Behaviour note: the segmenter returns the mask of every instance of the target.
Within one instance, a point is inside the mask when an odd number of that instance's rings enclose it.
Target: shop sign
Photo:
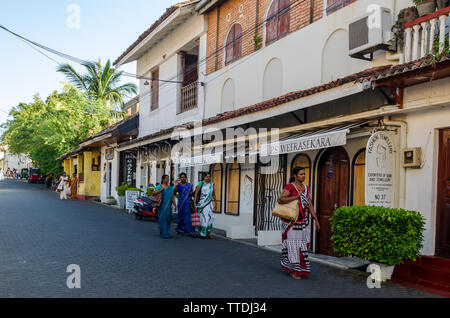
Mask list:
[[[394,161],[395,147],[392,134],[384,131],[379,131],[372,135],[368,141],[366,151],[366,159],[365,192],[366,205],[370,205],[388,207],[394,207]]]
[[[303,137],[295,138],[263,145],[261,147],[261,156],[276,155],[281,154],[303,152],[307,151],[333,147],[342,146],[346,144],[346,138],[349,131],[348,128],[344,130],[335,131],[328,133],[319,134]]]

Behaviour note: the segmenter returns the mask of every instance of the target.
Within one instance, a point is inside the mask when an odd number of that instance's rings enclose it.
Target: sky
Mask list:
[[[0,24],[20,35],[51,48],[84,60],[96,60],[100,58],[103,64],[109,59],[113,62],[147,29],[164,13],[166,9],[181,0],[41,0],[37,1],[25,0],[6,1],[1,0]],[[10,109],[22,102],[26,103],[33,100],[33,96],[37,93],[44,99],[55,90],[61,90],[65,77],[56,71],[57,64],[33,49],[21,40],[1,29],[0,31],[0,124],[6,121]],[[59,63],[71,63],[79,72],[84,69],[60,57],[44,52]],[[135,74],[137,65],[133,62],[118,69]],[[131,82],[138,83],[136,79],[124,77],[122,82]]]

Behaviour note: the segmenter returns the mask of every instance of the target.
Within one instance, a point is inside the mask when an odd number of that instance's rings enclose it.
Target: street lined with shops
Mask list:
[[[133,216],[108,206],[88,201],[61,201],[56,193],[47,190],[44,185],[8,180],[0,183],[0,297],[180,297],[184,298],[217,297],[229,298],[234,297],[288,298],[309,297],[437,297],[430,294],[387,282],[379,289],[370,289],[365,285],[369,273],[355,270],[344,270],[313,262],[311,276],[300,281],[294,280],[280,269],[280,254],[217,236],[212,240],[203,240],[175,235],[172,227],[172,238],[164,240],[160,238],[157,223],[150,221],[137,221]],[[65,283],[71,273],[65,272],[70,264],[79,265],[81,272],[81,289],[69,289]]]

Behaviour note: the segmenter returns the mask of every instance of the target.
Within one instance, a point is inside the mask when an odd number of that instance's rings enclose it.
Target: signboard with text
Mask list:
[[[394,182],[395,146],[392,134],[388,132],[380,131],[373,134],[368,141],[366,151],[366,173],[365,177],[366,191],[365,195],[366,205],[382,206],[390,208],[394,207]]]

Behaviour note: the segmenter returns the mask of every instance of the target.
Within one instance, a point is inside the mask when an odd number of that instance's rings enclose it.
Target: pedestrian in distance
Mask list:
[[[66,200],[67,198],[68,189],[70,190],[69,184],[68,181],[69,181],[67,176],[66,175],[65,171],[60,177],[58,182],[57,191],[58,192],[60,193],[60,199],[62,200]]]
[[[157,186],[153,192],[156,195],[162,192],[162,197],[161,204],[159,208],[157,213],[158,217],[158,223],[161,237],[166,239],[170,238],[170,227],[172,219],[172,205],[174,206],[175,212],[177,207],[174,194],[174,188],[169,182],[169,176],[163,174],[161,184]]]
[[[71,200],[76,200],[77,193],[77,189],[78,181],[77,174],[75,173],[73,173],[73,175],[71,179],[70,180],[70,184],[69,184],[71,192]]]
[[[214,219],[213,207],[212,200],[216,201],[214,189],[214,184],[211,180],[211,176],[209,172],[203,174],[202,181],[199,182],[196,188],[194,202],[196,202],[196,207],[197,211],[200,216],[200,238],[204,239],[207,238],[212,239],[213,237],[211,233]]]
[[[49,190],[51,188],[53,180],[52,174],[49,173],[47,176],[46,181],[46,186]]]
[[[317,231],[320,230],[320,225],[315,212],[311,199],[310,189],[304,182],[306,178],[305,169],[301,167],[295,167],[289,184],[286,185],[278,201],[279,204],[286,204],[296,200],[299,206],[299,215],[296,221],[291,222],[287,220],[282,220],[282,246],[281,265],[282,269],[289,273],[295,279],[300,279],[304,276],[309,276],[311,264],[307,254],[310,247],[310,233],[309,214],[310,212],[315,221]]]
[[[176,180],[174,194],[178,193],[178,201],[177,208],[178,206],[177,225],[176,231],[178,235],[185,234],[193,237],[197,237],[195,229],[192,227],[191,212],[191,207],[193,192],[193,187],[191,183],[187,182],[187,177],[186,173],[181,173],[178,180]]]

